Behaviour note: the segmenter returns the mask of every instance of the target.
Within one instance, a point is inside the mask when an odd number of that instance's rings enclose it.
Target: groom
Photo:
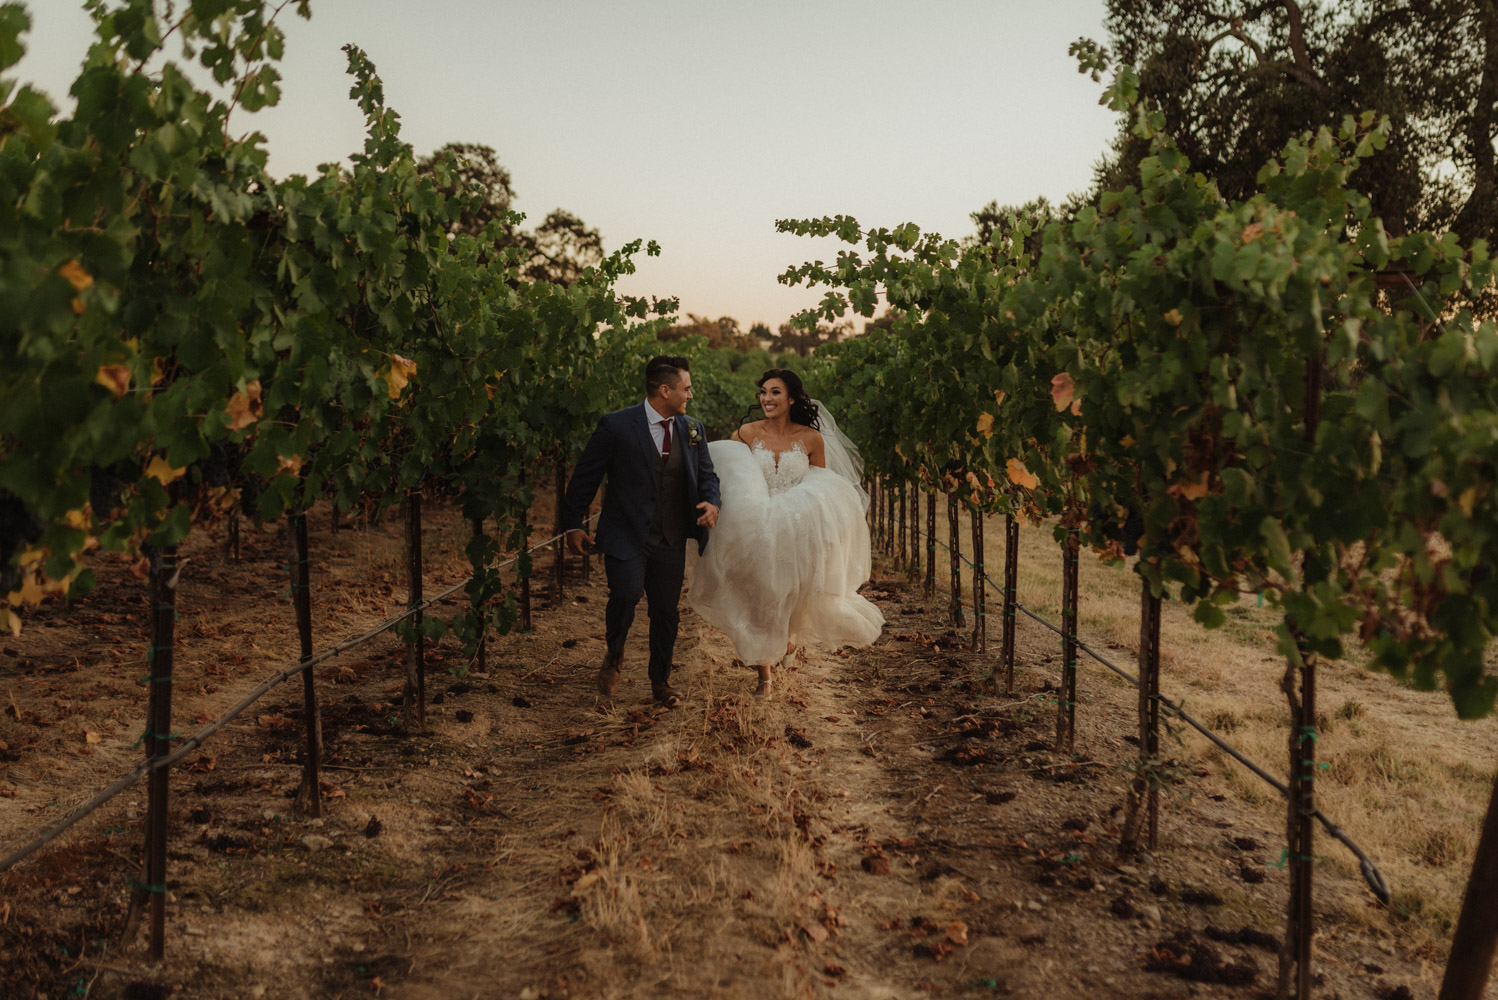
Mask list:
[[[688,358],[658,355],[646,365],[644,403],[604,415],[577,462],[565,494],[563,523],[569,548],[578,555],[595,547],[582,528],[588,508],[605,474],[609,483],[596,532],[596,547],[604,553],[609,593],[606,610],[606,653],[597,677],[598,690],[606,697],[613,695],[619,680],[625,643],[641,595],[646,596],[649,619],[649,676],[654,700],[669,707],[678,703],[681,694],[668,683],[679,622],[678,604],[683,582],[687,538],[696,539],[701,552],[718,517],[721,499],[701,422],[686,416],[686,404],[693,398]]]

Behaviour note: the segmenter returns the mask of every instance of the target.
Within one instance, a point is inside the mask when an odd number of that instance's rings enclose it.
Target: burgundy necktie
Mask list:
[[[662,450],[662,457],[669,456],[671,449],[671,429],[672,419],[661,420],[664,432],[664,440]]]

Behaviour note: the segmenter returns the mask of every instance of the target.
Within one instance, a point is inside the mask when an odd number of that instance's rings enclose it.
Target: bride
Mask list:
[[[688,598],[695,611],[731,638],[739,660],[755,666],[759,681],[754,697],[768,698],[772,685],[771,665],[778,660],[789,661],[799,643],[816,640],[832,647],[869,645],[879,636],[884,620],[879,610],[856,591],[870,575],[870,541],[864,514],[868,501],[860,487],[861,463],[851,442],[838,432],[830,415],[808,396],[798,375],[788,369],[770,369],[758,381],[758,401],[765,418],[742,425],[729,440],[710,443],[709,450],[726,502],[694,575]]]

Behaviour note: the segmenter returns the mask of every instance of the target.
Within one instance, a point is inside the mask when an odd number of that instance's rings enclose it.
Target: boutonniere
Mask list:
[[[688,439],[689,445],[696,445],[701,443],[702,437],[698,424],[694,422],[689,422]]]

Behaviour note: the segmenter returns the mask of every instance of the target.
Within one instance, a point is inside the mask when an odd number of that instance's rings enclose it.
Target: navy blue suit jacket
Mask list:
[[[605,475],[609,481],[599,520],[596,536],[597,548],[605,554],[624,559],[636,557],[645,550],[649,529],[655,513],[658,453],[644,411],[648,404],[638,404],[603,416],[575,466],[565,494],[563,529],[582,529],[588,508]],[[676,416],[672,426],[672,448],[685,448],[687,537],[698,539],[699,554],[707,543],[708,531],[695,523],[701,513],[695,505],[705,500],[721,508],[718,478],[712,467],[703,423],[689,416]]]

